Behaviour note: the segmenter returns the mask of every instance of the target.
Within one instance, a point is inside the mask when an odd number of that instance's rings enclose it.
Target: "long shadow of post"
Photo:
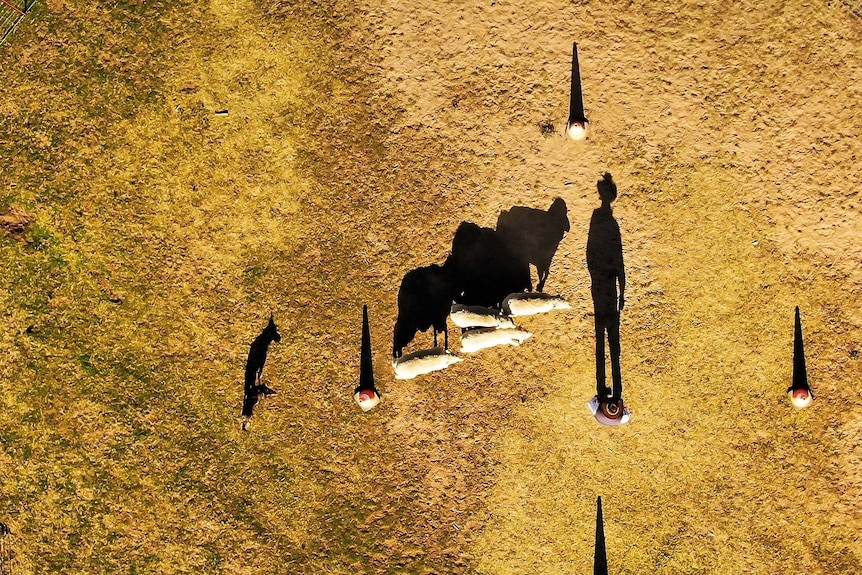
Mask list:
[[[566,133],[574,139],[581,140],[585,138],[587,126],[589,122],[585,116],[579,67],[577,43],[573,43],[570,103],[570,112],[566,127]]]
[[[601,496],[598,496],[597,503],[596,526],[594,554],[594,575],[608,575],[608,567],[603,517]]]
[[[596,184],[602,205],[594,211],[591,218],[586,251],[587,264],[591,279],[591,293],[594,305],[596,345],[596,367],[597,395],[600,402],[609,397],[612,401],[619,401],[622,397],[622,385],[620,365],[620,312],[624,306],[625,276],[620,229],[611,209],[611,203],[617,198],[617,187],[610,174],[606,173]],[[606,382],[605,358],[605,332],[610,349],[613,389],[608,389]],[[616,289],[619,283],[619,295]]]

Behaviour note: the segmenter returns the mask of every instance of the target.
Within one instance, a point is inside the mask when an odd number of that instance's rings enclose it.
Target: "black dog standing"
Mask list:
[[[261,395],[268,396],[276,392],[260,381],[270,342],[279,342],[281,338],[271,313],[269,323],[251,344],[245,370],[244,389],[244,397],[242,411],[242,430],[246,431],[253,414],[253,410]]]

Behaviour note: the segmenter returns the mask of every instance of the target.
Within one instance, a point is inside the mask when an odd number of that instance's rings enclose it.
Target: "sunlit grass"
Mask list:
[[[610,564],[614,573],[767,573],[778,572],[851,573],[858,567],[846,542],[853,540],[854,526],[829,520],[830,509],[839,503],[833,488],[841,466],[834,458],[847,448],[826,435],[822,419],[842,405],[841,386],[829,378],[838,349],[854,344],[827,333],[832,283],[817,277],[806,263],[782,261],[766,237],[762,218],[732,201],[737,181],[723,171],[680,171],[668,175],[660,188],[634,185],[625,213],[629,219],[648,218],[656,234],[655,252],[647,254],[653,270],[651,277],[638,278],[629,290],[629,309],[623,313],[624,392],[634,412],[631,425],[619,428],[598,428],[585,407],[594,373],[591,344],[578,339],[552,392],[528,411],[525,429],[504,432],[500,448],[502,474],[489,499],[491,522],[477,548],[480,573],[587,573],[591,566],[595,496],[603,495]],[[794,412],[784,394],[791,381],[793,306],[811,311],[804,319],[808,343],[808,364],[823,400],[808,411]],[[657,322],[670,334],[670,340],[657,347],[651,340]],[[643,290],[642,284],[663,285],[660,293]]]
[[[225,1],[205,2],[42,3],[0,57],[0,211],[15,205],[35,219],[22,240],[0,236],[0,355],[0,520],[13,526],[17,573],[582,573],[590,570],[595,496],[604,495],[609,555],[613,573],[851,573],[859,570],[852,469],[860,432],[844,390],[860,375],[842,298],[814,261],[787,261],[756,211],[738,197],[747,175],[717,162],[692,167],[697,151],[646,144],[620,149],[607,136],[616,118],[609,113],[583,154],[607,157],[623,191],[617,208],[626,242],[627,222],[652,222],[653,237],[626,244],[631,276],[623,334],[625,393],[634,413],[632,424],[612,431],[597,427],[584,406],[593,387],[592,330],[584,273],[576,276],[584,230],[573,228],[554,264],[550,289],[564,291],[576,306],[574,312],[524,321],[536,335],[522,350],[493,350],[417,381],[393,383],[387,362],[398,280],[410,268],[442,260],[460,218],[492,226],[496,209],[539,202],[533,193],[563,172],[498,170],[496,160],[559,154],[553,138],[527,143],[518,115],[480,74],[469,78],[480,97],[460,101],[456,120],[409,115],[384,81],[377,54],[356,50],[358,8],[349,3]],[[273,312],[284,339],[271,347],[265,375],[279,394],[260,403],[249,434],[239,432],[242,369],[248,346]],[[377,375],[384,398],[380,408],[363,415],[353,403],[362,303],[369,303]],[[794,305],[801,305],[816,403],[807,412],[791,412],[787,400]],[[453,138],[427,125],[475,126],[482,108],[500,105],[511,122],[501,141],[474,140],[481,127]],[[591,203],[567,187],[574,222]],[[564,176],[582,186],[587,166]],[[529,59],[518,61],[518,75],[535,67]],[[486,63],[482,72],[504,74]]]
[[[263,37],[247,17],[254,6],[234,3],[202,11],[194,6],[127,7],[148,25],[134,28],[122,8],[41,13],[37,30],[19,41],[39,43],[47,53],[32,57],[34,68],[47,64],[52,73],[8,76],[4,100],[24,103],[6,118],[6,204],[19,206],[36,219],[24,242],[3,240],[4,349],[3,385],[3,459],[2,489],[4,517],[12,513],[23,548],[19,550],[21,572],[186,572],[192,569],[236,571],[281,560],[307,546],[322,495],[314,480],[301,480],[303,453],[294,440],[261,448],[252,436],[239,437],[235,424],[245,347],[272,310],[288,329],[286,287],[293,282],[294,271],[280,263],[300,250],[310,222],[300,216],[300,206],[312,186],[296,169],[295,148],[306,132],[281,118],[292,109],[336,105],[337,99],[310,101],[310,68],[324,48],[298,30],[288,35],[276,27]]]

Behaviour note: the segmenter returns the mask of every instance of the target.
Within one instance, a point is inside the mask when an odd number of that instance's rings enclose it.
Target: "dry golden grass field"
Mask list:
[[[0,517],[9,528],[10,574],[583,574],[591,572],[596,495],[602,496],[611,574],[861,574],[862,549],[862,19],[837,0],[538,0],[532,1],[290,0],[44,0],[0,48],[0,211],[8,221],[0,232]],[[567,201],[572,228],[555,255],[546,291],[566,296],[574,309],[525,318],[520,323],[535,335],[522,346],[489,349],[447,369],[407,381],[396,381],[389,361],[398,287],[407,270],[444,261],[461,220],[493,227],[499,212],[517,204],[545,209],[558,195]],[[596,179],[613,173],[628,276],[627,304],[622,316],[622,371],[632,422],[616,429],[598,426],[584,405],[595,391],[592,306],[584,254]],[[260,403],[249,433],[239,431],[243,368],[249,345],[272,311],[284,337],[271,347],[264,375],[279,394]],[[375,373],[384,402],[366,414],[355,405],[362,303],[369,304]],[[785,397],[792,370],[793,309],[800,305],[814,405],[795,412]],[[577,41],[590,139],[577,144],[561,136],[568,112],[571,45]]]

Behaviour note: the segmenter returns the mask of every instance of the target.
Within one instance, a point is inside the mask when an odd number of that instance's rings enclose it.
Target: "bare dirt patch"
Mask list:
[[[12,207],[0,213],[0,232],[19,240],[23,240],[28,227],[32,224],[34,218],[17,208]]]

